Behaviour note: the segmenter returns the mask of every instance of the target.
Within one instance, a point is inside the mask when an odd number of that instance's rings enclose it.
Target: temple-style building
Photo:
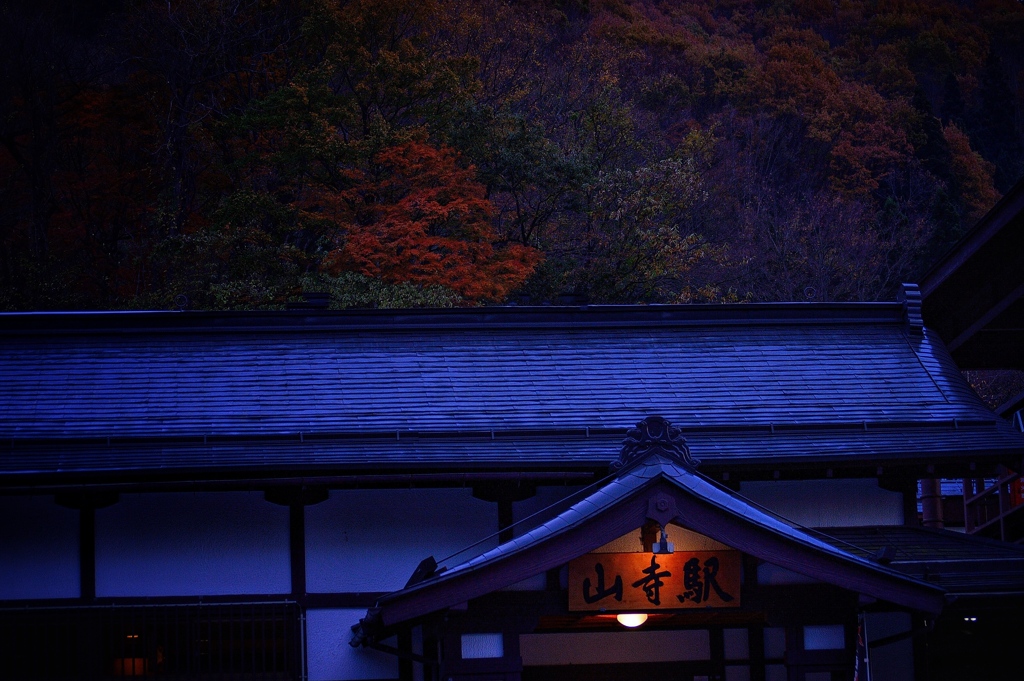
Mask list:
[[[554,306],[382,311],[39,313],[0,316],[0,679],[266,679],[303,681],[412,680],[680,679],[686,681],[863,681],[1014,679],[1024,593],[1024,546],[921,525],[917,483],[923,479],[991,478],[1024,460],[1024,435],[985,406],[965,381],[942,341],[923,323],[919,290],[908,285],[900,302],[660,306]]]

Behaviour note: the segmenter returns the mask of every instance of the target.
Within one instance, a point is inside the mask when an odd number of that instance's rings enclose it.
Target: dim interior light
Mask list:
[[[630,628],[634,628],[640,626],[648,619],[648,615],[643,613],[623,613],[616,616],[617,621],[622,625]]]
[[[139,657],[128,657],[126,658],[116,658],[114,661],[114,676],[121,677],[143,676],[147,674],[147,659]]]

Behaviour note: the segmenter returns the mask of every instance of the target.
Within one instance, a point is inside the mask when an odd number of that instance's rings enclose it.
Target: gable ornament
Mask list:
[[[680,429],[661,416],[649,416],[638,423],[636,427],[629,430],[623,442],[619,457],[612,465],[612,469],[619,469],[657,454],[676,462],[691,470],[695,470],[701,462],[692,456]]]

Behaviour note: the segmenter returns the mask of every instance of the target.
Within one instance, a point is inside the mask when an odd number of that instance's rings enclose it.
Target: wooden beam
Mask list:
[[[1022,283],[1000,299],[976,318],[974,322],[961,332],[954,338],[946,343],[948,349],[953,352],[968,342],[977,334],[1011,306],[1024,296],[1024,283]]]
[[[79,560],[80,582],[80,598],[85,601],[94,601],[96,597],[96,541],[95,506],[82,506],[79,510]]]

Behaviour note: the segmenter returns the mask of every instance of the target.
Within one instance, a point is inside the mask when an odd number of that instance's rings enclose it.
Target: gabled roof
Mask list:
[[[689,456],[674,456],[667,447],[655,445],[626,465],[621,472],[564,511],[521,536],[380,599],[355,637],[374,636],[373,627],[390,627],[484,595],[561,565],[642,526],[649,517],[665,527],[673,522],[760,559],[812,578],[907,608],[937,614],[944,607],[944,590],[840,549],[768,513],[696,472],[688,463]],[[638,424],[638,431],[646,430],[648,423],[657,422],[651,430],[670,431],[672,427],[655,417]],[[676,428],[674,441],[681,442]]]
[[[601,469],[627,429],[650,413],[663,413],[682,427],[711,471],[824,464],[873,471],[875,466],[953,462],[1018,463],[1024,450],[1024,438],[990,412],[972,392],[941,345],[900,303],[700,306],[612,306],[395,311],[236,313],[52,313],[0,314],[0,485],[152,479],[195,481],[396,471]]]

